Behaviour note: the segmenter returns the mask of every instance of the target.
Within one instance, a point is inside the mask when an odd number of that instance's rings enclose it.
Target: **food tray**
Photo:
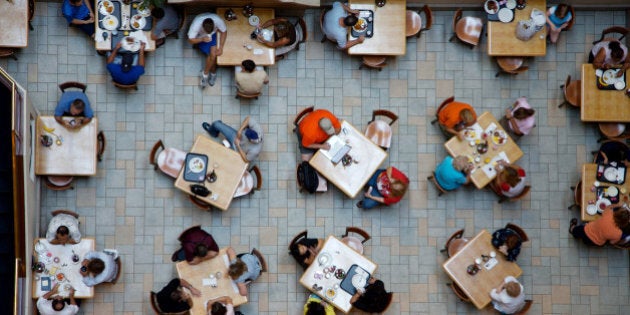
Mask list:
[[[205,179],[207,170],[208,162],[208,156],[204,154],[188,153],[185,160],[184,165],[184,177],[183,175],[184,180],[191,182],[203,182]],[[189,167],[190,161],[195,158],[200,158],[204,162],[204,166],[200,171],[196,172]]]
[[[137,14],[140,14],[138,9],[141,2],[139,0],[138,2],[132,2],[132,4],[130,7],[130,19]],[[150,31],[152,28],[152,16],[150,15],[144,17],[146,22],[144,28],[141,29],[144,31]],[[138,4],[138,5],[135,9],[133,6],[134,3]],[[130,28],[132,28],[133,29],[134,28],[130,26]]]
[[[619,185],[623,185],[625,182],[626,172],[626,168],[623,166],[618,166],[617,168],[617,172],[622,172],[623,174],[621,181],[608,181],[604,175],[604,170],[609,167],[615,167],[611,165],[598,164],[598,169],[602,168],[601,172],[598,171],[596,177],[597,180],[603,182],[615,184]]]
[[[341,289],[342,289],[347,292],[351,295],[354,295],[357,291],[355,287],[353,286],[352,282],[352,278],[356,273],[357,275],[357,269],[365,271],[368,275],[368,280],[370,276],[370,273],[366,271],[362,268],[355,264],[353,264],[349,269],[345,277],[342,281],[340,285]]]
[[[373,37],[374,33],[373,27],[374,21],[374,14],[372,10],[360,10],[359,15],[360,16],[357,17],[366,19],[368,25],[366,29],[362,31],[356,31],[353,27],[349,28],[351,29],[351,36],[357,38],[362,35],[363,35],[367,38],[369,38]]]
[[[596,75],[595,80],[596,80],[597,88],[601,90],[618,90],[615,86],[614,84],[606,84],[601,81],[599,76]],[[618,81],[620,81],[624,82],[624,87],[620,90],[624,90],[627,86],[626,79],[626,74],[625,71],[621,77]]]
[[[615,204],[619,202],[619,194],[616,195],[618,196],[612,197],[611,197],[605,194],[605,190],[610,187],[608,186],[601,186],[596,189],[597,198],[595,199],[599,200],[605,198],[609,200],[613,204]]]
[[[121,16],[121,6],[120,2],[116,1],[111,1],[113,4],[115,8],[114,12],[111,15],[115,16],[118,20],[119,24],[118,29],[122,25]],[[108,15],[103,15],[100,11],[98,5],[96,9],[95,9],[98,13],[98,21],[99,27],[103,30],[107,30],[104,26],[102,20]]]

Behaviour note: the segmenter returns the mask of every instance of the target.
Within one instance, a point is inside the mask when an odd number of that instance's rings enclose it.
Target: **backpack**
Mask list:
[[[297,168],[297,180],[299,188],[301,193],[304,189],[310,193],[314,193],[317,189],[319,184],[316,170],[306,161],[302,161]]]

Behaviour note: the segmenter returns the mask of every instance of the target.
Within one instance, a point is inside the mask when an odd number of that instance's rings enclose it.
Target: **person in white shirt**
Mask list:
[[[204,13],[195,17],[190,26],[188,34],[188,42],[194,45],[197,44],[199,49],[207,56],[204,68],[201,72],[201,77],[200,86],[205,89],[206,85],[214,86],[216,79],[216,60],[218,56],[222,55],[224,46],[227,36],[227,28],[225,23],[218,15],[211,13]],[[217,36],[219,36],[218,43],[217,45]]]
[[[66,304],[63,297],[59,296],[58,293],[59,284],[56,284],[53,289],[42,296],[40,296],[36,303],[38,311],[42,315],[73,315],[78,313],[79,309],[74,298],[75,290],[70,288],[70,294],[69,296],[70,304]],[[55,298],[51,298],[54,294]]]
[[[223,296],[212,300],[207,301],[206,307],[207,315],[234,315],[235,313],[231,298],[227,296]]]
[[[525,304],[525,297],[522,285],[512,276],[507,276],[501,284],[490,292],[494,308],[503,314],[512,314],[517,312],[522,309]]]

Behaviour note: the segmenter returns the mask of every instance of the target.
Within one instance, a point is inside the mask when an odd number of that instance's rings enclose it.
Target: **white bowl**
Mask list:
[[[496,14],[499,10],[499,5],[497,1],[495,0],[487,0],[484,4],[484,10],[489,14]],[[489,9],[488,5],[491,1],[492,2],[494,3],[496,8],[494,11]]]

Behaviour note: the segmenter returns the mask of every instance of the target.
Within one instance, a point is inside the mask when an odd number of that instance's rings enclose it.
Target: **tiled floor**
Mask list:
[[[246,314],[300,314],[307,292],[298,282],[300,271],[285,249],[292,236],[307,227],[311,236],[340,235],[347,225],[362,226],[373,235],[365,253],[380,265],[377,274],[395,294],[395,303],[387,314],[426,314],[479,313],[473,306],[458,301],[446,285],[449,280],[440,267],[445,258],[438,252],[449,234],[462,227],[470,237],[482,229],[494,230],[511,221],[525,227],[532,241],[525,244],[518,262],[524,272],[521,278],[528,297],[535,301],[531,314],[627,314],[630,302],[628,252],[610,248],[587,248],[567,234],[568,220],[578,214],[565,209],[573,201],[569,187],[577,181],[580,165],[589,159],[589,151],[597,149],[595,126],[581,123],[578,110],[557,107],[562,98],[559,88],[567,74],[577,77],[591,42],[604,27],[625,24],[624,12],[579,12],[577,23],[543,58],[528,60],[530,70],[516,77],[493,77],[498,67],[486,54],[486,37],[475,50],[449,41],[452,11],[436,11],[433,28],[419,39],[409,38],[406,56],[391,60],[383,71],[358,70],[359,61],[335,49],[330,43],[320,44],[321,33],[316,25],[317,10],[308,10],[309,42],[269,71],[271,81],[259,101],[235,101],[231,69],[221,68],[217,86],[201,91],[196,84],[203,59],[184,39],[169,39],[164,47],[148,55],[146,73],[140,81],[140,91],[128,93],[114,88],[107,76],[103,57],[96,55],[92,42],[74,29],[68,29],[57,3],[38,2],[28,48],[18,53],[19,61],[0,59],[0,65],[27,88],[32,102],[44,113],[51,113],[59,97],[58,84],[72,79],[89,83],[87,92],[108,140],[107,152],[96,177],[76,180],[76,189],[64,192],[43,190],[42,228],[49,219],[51,209],[66,208],[80,212],[83,235],[96,237],[97,248],[117,248],[123,257],[124,273],[119,284],[98,286],[94,299],[82,303],[82,314],[150,314],[148,291],[159,289],[176,274],[169,255],[177,248],[176,237],[186,227],[199,223],[213,234],[221,247],[229,245],[244,251],[256,246],[266,255],[270,270],[251,286],[250,302],[240,309]],[[334,187],[326,194],[308,195],[297,193],[294,171],[298,153],[290,122],[298,110],[311,105],[328,109],[358,126],[365,126],[373,109],[386,108],[400,114],[387,164],[395,165],[411,177],[410,191],[402,202],[392,207],[363,211]],[[528,171],[533,189],[530,195],[521,202],[499,205],[492,193],[468,188],[438,198],[434,187],[428,186],[425,177],[445,155],[441,133],[431,123],[437,104],[452,95],[475,106],[479,112],[488,111],[498,115],[519,96],[527,96],[537,111],[537,126],[532,134],[519,142],[525,154],[519,163]],[[148,164],[148,152],[155,141],[162,138],[168,146],[189,149],[196,133],[204,133],[200,123],[220,118],[236,126],[246,114],[258,118],[267,132],[264,151],[258,163],[264,174],[264,190],[235,201],[229,211],[205,213],[193,207],[183,193],[173,188],[172,180],[154,171]],[[492,313],[489,308],[480,313]]]

